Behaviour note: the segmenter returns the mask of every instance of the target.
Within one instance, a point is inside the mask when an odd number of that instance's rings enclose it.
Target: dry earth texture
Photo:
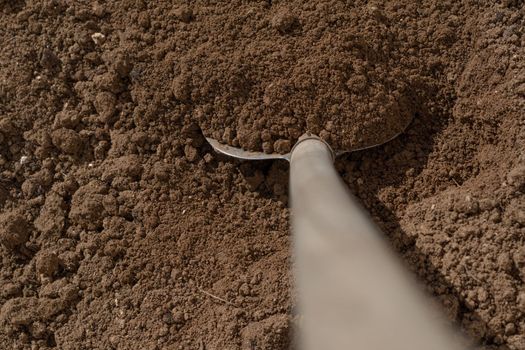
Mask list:
[[[348,185],[369,210],[395,249],[447,314],[472,339],[488,349],[525,350],[525,6],[522,0],[482,1],[429,0],[387,1],[165,1],[124,0],[103,2],[60,0],[0,0],[0,342],[2,349],[287,349],[297,316],[293,301],[286,163],[240,163],[216,155],[204,141],[203,133],[235,146],[255,150],[286,152],[304,131],[316,132],[340,150],[385,140],[414,118],[404,135],[379,148],[345,155],[335,164]]]

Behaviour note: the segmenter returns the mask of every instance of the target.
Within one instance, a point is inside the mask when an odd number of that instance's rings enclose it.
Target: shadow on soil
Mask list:
[[[459,324],[467,318],[481,328],[487,330],[487,334],[492,333],[488,325],[477,315],[468,310],[460,293],[430,260],[428,256],[417,248],[414,240],[403,230],[395,213],[383,205],[378,196],[381,190],[389,186],[398,186],[404,183],[408,176],[415,177],[425,168],[429,156],[435,145],[435,138],[446,126],[449,119],[447,115],[438,117],[428,114],[416,114],[412,124],[404,134],[391,142],[375,149],[352,153],[337,160],[336,167],[353,193],[357,195],[377,220],[377,224],[388,237],[394,248],[404,258],[405,262],[418,265],[414,272],[420,280],[433,290],[439,290],[439,297],[459,301],[459,309],[453,321]],[[259,162],[239,162],[239,168],[251,190],[257,192],[263,197],[278,200],[288,204],[288,163],[284,161],[263,161]],[[493,349],[508,349],[504,347],[492,347],[494,339],[486,338],[483,343]],[[398,156],[407,152],[418,156],[406,158]],[[355,180],[357,176],[362,180],[358,190],[355,186]],[[363,169],[371,170],[364,173]],[[365,164],[372,164],[368,168]],[[356,173],[351,173],[360,168]]]
[[[456,315],[449,317],[460,327],[462,321],[469,317],[469,322],[477,324],[477,329],[485,329],[488,335],[493,333],[486,322],[478,315],[467,309],[460,290],[456,289],[446,278],[436,265],[432,263],[428,256],[417,247],[414,239],[403,230],[394,212],[385,206],[378,197],[381,190],[389,186],[398,186],[406,181],[408,176],[415,177],[421,173],[428,161],[428,157],[435,145],[435,138],[446,126],[449,119],[446,115],[437,118],[430,114],[416,115],[413,123],[407,132],[389,144],[370,150],[353,153],[340,160],[337,166],[345,181],[349,186],[353,193],[357,195],[374,216],[378,225],[387,236],[398,254],[402,256],[405,263],[410,264],[419,280],[427,286],[439,297],[446,300],[450,299],[459,301],[459,309]],[[373,164],[374,168],[365,174],[361,173],[361,180],[360,191],[356,189],[352,179],[352,174],[347,173],[347,169],[361,168],[364,161]],[[504,350],[508,347],[493,347],[495,341],[488,336],[482,342],[491,349]],[[417,157],[401,157],[396,161],[390,161],[407,150],[412,154],[417,151]]]

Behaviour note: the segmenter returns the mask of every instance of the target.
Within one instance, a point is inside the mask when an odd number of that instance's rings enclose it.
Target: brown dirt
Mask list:
[[[280,349],[288,347],[295,318],[291,286],[286,163],[239,163],[215,155],[204,141],[201,130],[228,143],[254,149],[286,151],[304,130],[319,133],[338,149],[380,140],[413,116],[414,121],[403,136],[377,149],[353,153],[338,160],[336,166],[345,180],[370,211],[395,248],[443,306],[448,316],[475,340],[492,349],[525,349],[525,82],[524,1],[406,1],[400,2],[280,1],[182,2],[126,0],[103,3],[57,0],[36,1],[0,0],[0,326],[0,344],[7,349]]]

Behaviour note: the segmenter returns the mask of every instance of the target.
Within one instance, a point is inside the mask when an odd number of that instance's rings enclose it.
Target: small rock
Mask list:
[[[291,327],[291,322],[288,315],[280,314],[276,314],[260,321],[250,323],[240,331],[242,345],[242,349],[286,349],[290,347],[289,331]]]
[[[486,211],[491,210],[496,207],[497,207],[498,203],[494,200],[493,199],[485,198],[486,199],[481,199],[479,202],[480,210],[482,211]]]
[[[93,34],[92,33],[91,37],[93,41],[96,45],[102,45],[105,43],[106,39],[105,35],[101,33],[98,32]]]
[[[321,139],[327,142],[330,142],[331,140],[331,133],[328,131],[324,129],[320,131],[319,136]]]
[[[494,223],[498,223],[501,222],[501,214],[499,210],[498,209],[494,209],[490,214],[489,216],[489,220]]]
[[[513,198],[507,206],[505,213],[504,224],[511,226],[515,225],[520,226],[525,226],[525,202],[520,198]]]

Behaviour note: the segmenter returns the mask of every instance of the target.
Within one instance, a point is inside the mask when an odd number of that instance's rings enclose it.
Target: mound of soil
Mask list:
[[[336,167],[353,192],[360,198],[397,251],[444,309],[450,320],[486,349],[525,349],[525,70],[524,1],[436,1],[342,2],[333,0],[311,1],[160,1],[126,0],[99,2],[55,0],[37,1],[0,1],[0,278],[0,343],[8,349],[284,349],[290,347],[296,316],[293,299],[288,222],[287,163],[241,163],[216,155],[206,143],[202,133],[236,146],[257,150],[286,152],[304,131],[317,133],[341,150],[385,140],[413,122],[402,136],[376,149],[351,153],[337,160]]]
[[[177,66],[172,88],[175,98],[194,106],[194,115],[206,133],[223,142],[253,150],[286,152],[306,130],[315,133],[330,142],[335,149],[355,149],[382,143],[404,130],[417,107],[417,94],[410,89],[419,73],[415,59],[405,53],[418,47],[415,38],[403,38],[378,6],[371,4],[346,5],[339,2],[313,2],[293,1],[275,3],[232,1],[222,7],[202,7],[194,27],[198,34],[196,45],[188,51]]]

